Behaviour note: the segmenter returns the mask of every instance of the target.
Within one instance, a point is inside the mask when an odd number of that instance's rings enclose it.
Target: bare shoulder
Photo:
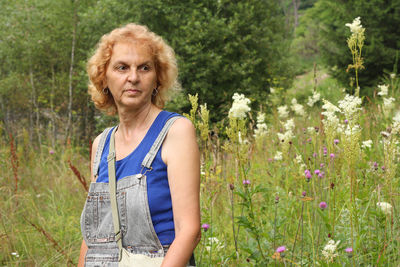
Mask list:
[[[188,134],[196,136],[195,135],[195,128],[192,122],[188,119],[184,117],[180,117],[182,118],[178,118],[172,125],[169,131],[168,136],[173,136],[171,137],[177,136],[188,135]]]
[[[195,153],[198,149],[196,135],[196,131],[194,126],[192,122],[188,119],[183,117],[176,120],[171,127],[167,135],[163,145],[162,152],[162,159],[167,165],[170,158],[176,158],[179,154],[183,155],[187,155],[189,153]]]

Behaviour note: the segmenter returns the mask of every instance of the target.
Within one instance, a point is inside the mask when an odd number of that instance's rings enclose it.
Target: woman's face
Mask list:
[[[149,48],[144,45],[138,44],[131,42],[119,42],[114,45],[111,58],[106,71],[106,83],[111,93],[118,108],[124,107],[137,109],[147,104],[151,103],[152,92],[157,86],[157,78],[155,66],[152,55],[149,52]]]

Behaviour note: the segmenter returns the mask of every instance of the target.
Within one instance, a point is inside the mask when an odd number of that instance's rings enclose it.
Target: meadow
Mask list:
[[[358,73],[362,74],[361,50],[357,39],[352,51],[356,76],[353,88],[342,88],[321,69],[296,80],[291,91],[277,86],[269,89],[271,93],[264,106],[257,110],[251,110],[251,100],[240,94],[234,94],[231,108],[223,123],[213,125],[209,123],[209,114],[216,111],[207,109],[206,103],[198,103],[198,96],[188,96],[193,108],[186,116],[192,120],[197,129],[202,157],[201,186],[202,239],[195,252],[197,266],[400,266],[400,221],[399,216],[400,194],[399,155],[400,114],[398,102],[400,78],[394,72],[382,78],[382,83],[376,88],[372,97],[359,97]],[[70,144],[57,145],[55,149],[43,143],[41,147],[31,145],[26,131],[22,129],[19,134],[0,141],[0,185],[1,195],[0,266],[63,266],[77,265],[81,240],[79,220],[86,196],[87,184],[89,180],[89,163],[90,143],[85,147],[76,147]]]

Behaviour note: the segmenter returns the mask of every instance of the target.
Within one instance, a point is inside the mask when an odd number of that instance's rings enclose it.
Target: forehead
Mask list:
[[[112,55],[110,59],[111,64],[118,61],[130,62],[135,63],[135,62],[140,63],[140,61],[148,61],[153,62],[153,56],[150,49],[148,45],[143,44],[136,42],[125,41],[121,41],[115,43],[112,50]]]

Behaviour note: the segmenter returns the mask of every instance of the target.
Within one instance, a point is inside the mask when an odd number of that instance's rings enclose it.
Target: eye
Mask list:
[[[150,66],[146,64],[141,65],[139,66],[139,70],[144,71],[149,71],[150,70]]]
[[[124,71],[128,69],[129,68],[125,65],[118,65],[114,68],[119,71]]]

